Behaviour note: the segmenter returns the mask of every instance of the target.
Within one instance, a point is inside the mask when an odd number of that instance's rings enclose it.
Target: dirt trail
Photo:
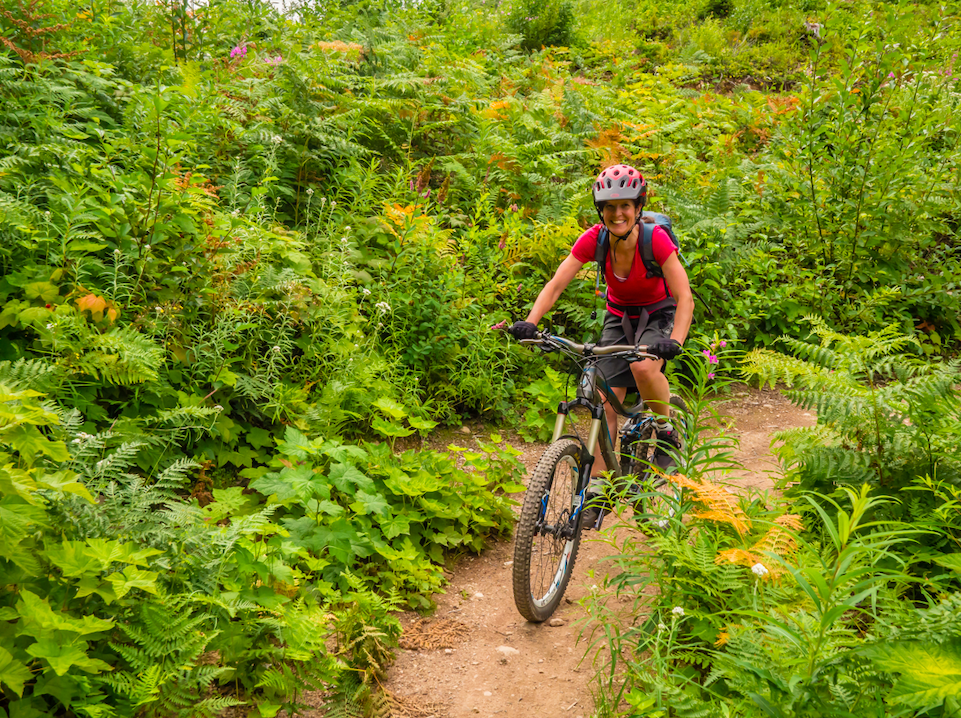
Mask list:
[[[385,687],[402,701],[404,708],[397,714],[420,718],[473,718],[477,716],[534,717],[551,715],[589,718],[594,708],[589,682],[593,673],[589,658],[585,659],[587,641],[579,638],[585,611],[578,603],[595,585],[602,583],[614,529],[607,528],[598,535],[586,533],[565,600],[555,615],[561,625],[527,623],[514,608],[511,586],[512,541],[498,543],[478,557],[468,558],[455,566],[447,593],[435,597],[439,606],[431,619],[433,633],[445,627],[456,633],[445,648],[399,651]],[[771,434],[781,429],[814,424],[814,414],[794,407],[778,391],[743,388],[718,408],[731,419],[740,443],[738,458],[745,469],[728,477],[733,491],[740,487],[764,491],[771,488],[778,467],[770,451]],[[521,459],[532,470],[544,445],[514,444],[525,453]],[[413,614],[403,616],[404,627],[414,636],[419,617]]]

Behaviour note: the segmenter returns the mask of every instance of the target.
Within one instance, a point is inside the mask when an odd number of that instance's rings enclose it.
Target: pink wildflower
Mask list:
[[[715,377],[715,373],[713,372],[707,374],[707,378],[710,379],[714,379]]]
[[[719,360],[717,356],[713,355],[709,356],[709,363],[712,364],[718,364]]]
[[[722,348],[727,346],[727,342],[725,340],[721,340],[718,345]]]
[[[509,208],[511,212],[516,212],[518,211],[518,207],[516,203],[512,203]]]
[[[236,46],[231,50],[230,55],[231,59],[238,58],[244,58],[247,53],[247,47],[245,43]]]
[[[711,351],[707,349],[703,350],[702,349],[702,354],[707,357],[710,357],[711,355]]]

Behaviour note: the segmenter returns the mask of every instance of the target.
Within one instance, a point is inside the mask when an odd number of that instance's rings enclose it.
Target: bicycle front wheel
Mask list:
[[[526,492],[516,532],[513,566],[513,590],[515,603],[520,613],[530,622],[543,622],[552,615],[561,601],[574,567],[581,536],[578,489],[582,465],[580,443],[566,438],[550,445],[537,464]]]

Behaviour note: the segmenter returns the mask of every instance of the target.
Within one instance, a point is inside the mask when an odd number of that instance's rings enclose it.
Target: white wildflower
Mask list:
[[[666,519],[662,519],[656,522],[656,524],[657,528],[662,529],[666,529],[669,525],[669,521]]]
[[[46,325],[46,329],[49,330],[53,330],[55,326],[53,323],[49,323],[47,324]]]
[[[145,251],[147,251],[147,252],[151,251],[151,246],[150,244],[146,244],[144,247]]]
[[[362,293],[364,296],[368,296],[371,294],[371,290],[365,287],[366,288],[362,288]]]
[[[218,404],[213,407],[216,411],[223,411],[223,406]]]
[[[391,311],[390,305],[386,302],[382,302],[375,303],[375,308],[381,312],[387,313]]]
[[[78,438],[76,438],[71,441],[72,444],[77,444],[81,443],[81,440]]]
[[[276,345],[272,347],[272,351],[280,353],[279,352],[281,351],[281,347],[280,347],[277,345]]]
[[[308,196],[312,196],[314,193],[314,192],[313,188],[309,188],[305,191]]]
[[[680,606],[675,606],[671,611],[672,614],[677,617],[685,617],[685,610]]]
[[[239,216],[240,212],[239,207],[238,209],[234,209],[231,213],[232,216]]]
[[[278,135],[274,135],[271,140],[273,144],[278,145],[282,143],[283,141],[282,137]]]
[[[115,249],[113,253],[114,255],[119,257],[121,255],[121,251],[118,247],[118,249]]]
[[[663,623],[659,623],[657,627],[658,632],[663,632],[667,630],[667,626]]]
[[[762,563],[758,562],[751,567],[752,573],[759,577],[763,577],[769,574],[769,571]]]

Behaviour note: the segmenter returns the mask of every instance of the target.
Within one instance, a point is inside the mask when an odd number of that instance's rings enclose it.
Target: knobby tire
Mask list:
[[[564,439],[551,444],[540,458],[528,485],[516,531],[513,565],[513,590],[515,603],[521,615],[531,622],[543,622],[553,614],[562,599],[573,570],[581,538],[580,515],[572,520],[579,500],[577,495],[578,477],[581,467],[581,445],[576,440]]]

